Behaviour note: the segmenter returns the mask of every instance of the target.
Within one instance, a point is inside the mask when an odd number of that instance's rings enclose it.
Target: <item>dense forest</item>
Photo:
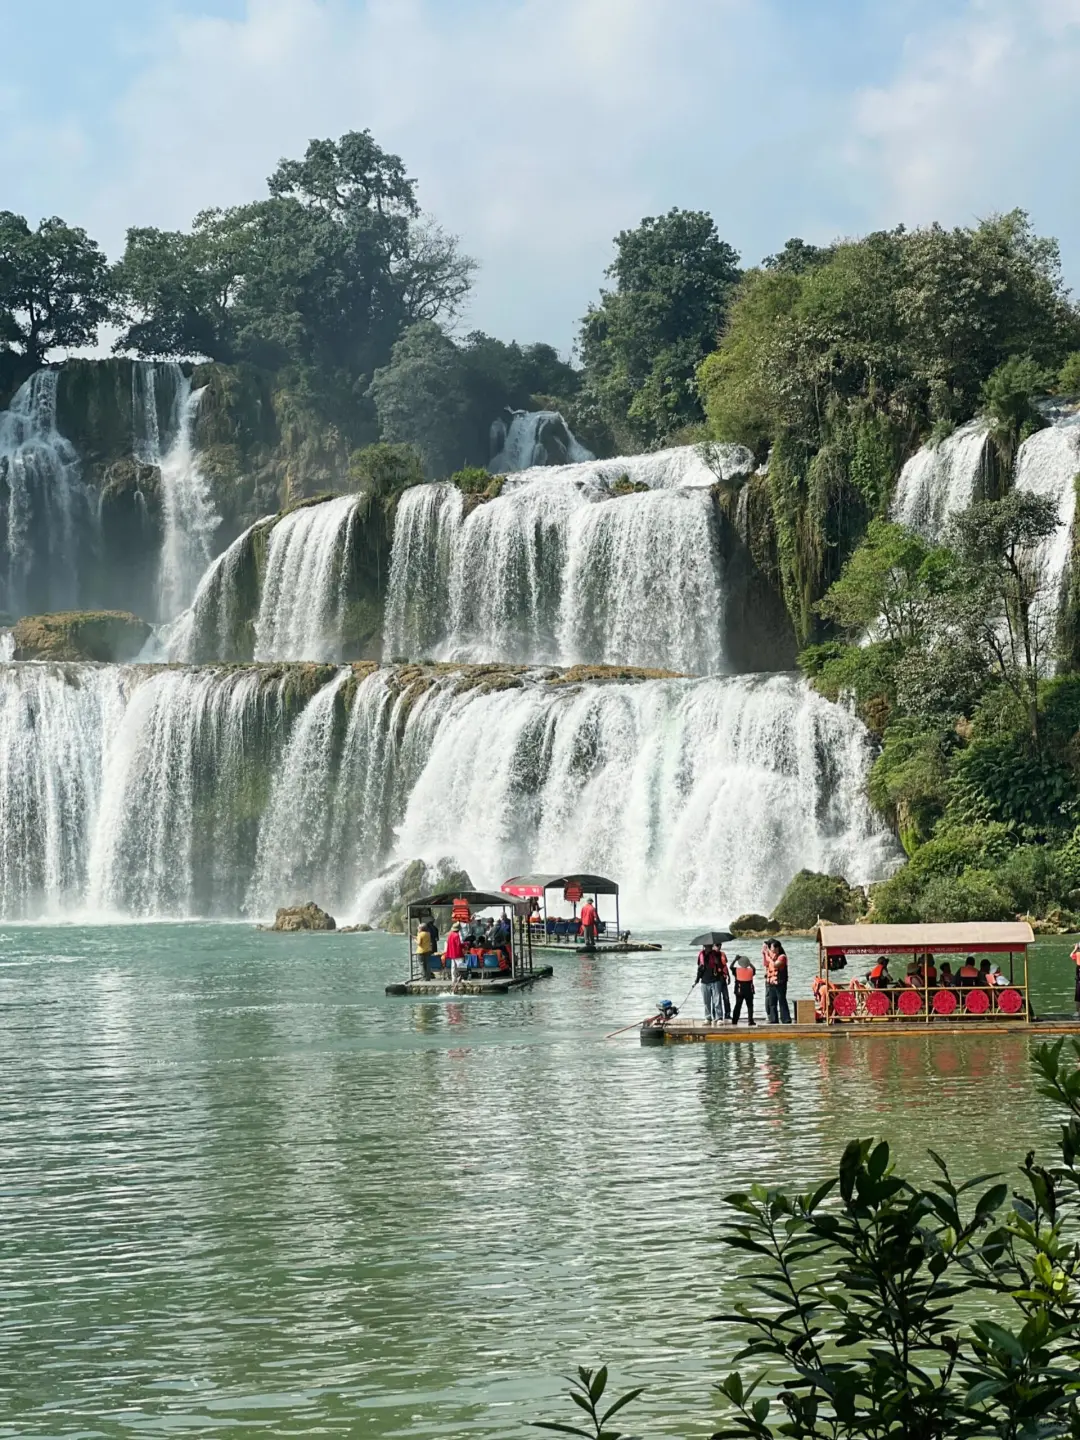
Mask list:
[[[969,227],[885,231],[819,248],[797,238],[749,269],[706,213],[675,210],[617,235],[605,286],[582,319],[574,364],[543,342],[519,344],[455,328],[477,267],[422,209],[404,163],[363,132],[311,143],[302,159],[280,161],[261,200],[197,215],[186,232],[133,228],[115,264],[86,233],[53,217],[34,229],[19,215],[0,213],[0,381],[6,390],[58,352],[95,343],[104,325],[118,327],[118,353],[211,362],[264,378],[280,411],[339,436],[358,476],[389,472],[391,486],[488,464],[491,422],[510,409],[560,409],[580,440],[601,456],[718,440],[748,445],[760,463],[750,512],[756,552],[771,569],[800,643],[802,669],[824,695],[853,702],[882,747],[871,777],[872,800],[893,821],[911,862],[873,895],[873,914],[893,921],[1080,912],[1080,586],[1061,615],[1047,602],[1033,556],[1057,522],[1051,504],[1009,488],[1019,444],[1047,421],[1037,399],[1080,392],[1080,316],[1063,283],[1056,241],[1036,235],[1023,212],[994,216]],[[888,520],[890,500],[904,459],[978,414],[986,417],[994,462],[986,493],[935,546]]]

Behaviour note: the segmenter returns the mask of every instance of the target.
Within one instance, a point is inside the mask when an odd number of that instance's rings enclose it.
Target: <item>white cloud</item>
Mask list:
[[[567,344],[574,322],[598,288],[614,232],[667,203],[663,156],[720,107],[709,92],[733,58],[724,41],[740,8],[729,0],[499,0],[451,6],[444,0],[249,0],[242,20],[175,15],[161,33],[146,65],[114,105],[109,181],[95,195],[92,224],[114,254],[129,223],[183,226],[197,209],[255,196],[279,157],[301,153],[308,139],[370,126],[381,144],[402,154],[419,183],[421,202],[483,262],[470,322],[525,339],[545,334]]]
[[[854,128],[847,154],[859,183],[870,186],[869,210],[878,223],[944,221],[967,223],[974,217],[1020,205],[1049,212],[1056,210],[1051,190],[1056,177],[1055,151],[1071,166],[1072,141],[1080,111],[1080,0],[970,0],[964,8],[929,31],[909,37],[894,76],[883,86],[863,89],[854,96]]]

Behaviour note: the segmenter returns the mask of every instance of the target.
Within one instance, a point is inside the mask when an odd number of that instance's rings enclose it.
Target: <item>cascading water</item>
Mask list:
[[[915,531],[933,545],[942,542],[949,517],[968,507],[979,496],[986,470],[990,433],[984,420],[976,419],[960,427],[939,444],[924,446],[906,462],[901,472],[892,504],[891,519]]]
[[[136,457],[159,468],[164,529],[159,571],[158,599],[159,619],[173,620],[188,606],[213,555],[213,537],[222,520],[215,512],[209,482],[198,461],[194,445],[194,426],[203,389],[196,389],[178,365],[138,365],[133,371],[133,400],[136,417],[142,421],[136,441]],[[163,446],[160,428],[157,389],[160,372],[164,374],[172,394],[171,417],[168,442]]]
[[[709,442],[703,445],[680,446],[654,452],[560,466],[538,467],[507,474],[503,492],[541,481],[550,483],[570,481],[609,492],[622,481],[657,489],[705,487],[751,474],[755,468],[754,456],[745,446]],[[496,473],[502,473],[492,461],[491,469]]]
[[[723,590],[716,516],[711,496],[703,490],[659,490],[608,499],[595,489],[564,479],[547,478],[516,489],[463,515],[463,500],[453,486],[431,484],[406,492],[399,505],[395,529],[384,639],[384,655],[462,661],[515,660],[524,663],[615,663],[709,674],[723,668]]]
[[[351,527],[356,523],[362,497],[347,494],[334,500],[299,508],[279,521],[271,532],[255,634],[255,658],[261,660],[334,660],[341,656],[348,592]]]
[[[0,903],[3,919],[103,915],[127,917],[264,914],[290,899],[318,898],[345,916],[366,882],[395,859],[452,857],[484,885],[524,869],[587,868],[619,876],[631,918],[716,919],[747,909],[768,910],[796,869],[842,870],[854,883],[879,878],[895,858],[892,842],[869,810],[862,788],[871,752],[859,722],[789,676],[559,686],[527,675],[511,689],[492,687],[490,674],[337,669],[308,701],[297,700],[287,675],[238,670],[9,665],[0,668]]]
[[[58,432],[56,418],[58,370],[40,370],[18,389],[7,411],[0,414],[0,504],[4,508],[0,552],[0,588],[2,608],[13,614],[69,609],[79,605],[79,581],[83,563],[96,544],[96,512],[81,481],[78,458],[72,445]]]
[[[497,447],[488,469],[496,474],[520,471],[557,464],[588,462],[594,460],[594,454],[577,441],[560,413],[553,411],[514,412],[508,429],[498,422],[492,428],[493,453]]]
[[[248,621],[257,608],[258,580],[253,546],[257,536],[272,523],[272,517],[267,517],[248,528],[210,564],[200,580],[190,607],[158,632],[156,657],[183,663],[248,660],[252,658],[254,639]]]
[[[1072,418],[1038,431],[1022,443],[1017,454],[1014,485],[1016,490],[1042,496],[1054,502],[1059,523],[1057,529],[1042,545],[1036,558],[1042,583],[1040,603],[1036,611],[1036,619],[1041,619],[1044,632],[1052,632],[1063,597],[1066,574],[1072,550],[1076,497],[1075,482],[1080,469],[1080,423]],[[1043,635],[1044,649],[1048,650],[1053,642],[1053,633]]]

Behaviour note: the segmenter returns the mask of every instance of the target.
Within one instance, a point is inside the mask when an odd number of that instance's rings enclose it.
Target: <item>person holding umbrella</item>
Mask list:
[[[713,931],[694,938],[690,944],[699,944],[703,947],[699,953],[695,984],[702,984],[706,1022],[718,1022],[722,1019],[729,1019],[731,1012],[728,985],[729,972],[727,959],[722,950],[723,943],[732,937],[728,931]]]

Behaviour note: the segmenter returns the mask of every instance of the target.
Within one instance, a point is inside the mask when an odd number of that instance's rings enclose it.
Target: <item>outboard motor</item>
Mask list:
[[[679,1010],[670,1000],[666,999],[658,1002],[658,1018],[663,1024],[678,1016]]]

